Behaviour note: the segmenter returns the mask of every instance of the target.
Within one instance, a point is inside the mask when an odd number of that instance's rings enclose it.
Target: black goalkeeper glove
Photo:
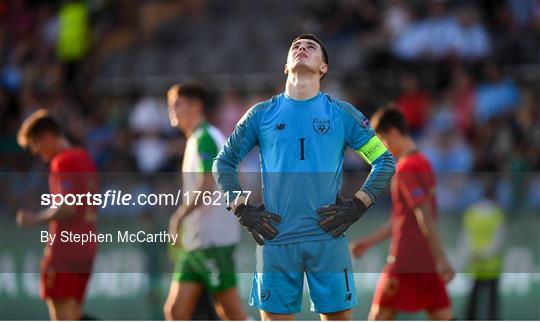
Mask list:
[[[278,234],[278,231],[270,222],[280,223],[281,219],[279,215],[266,211],[264,205],[255,206],[247,204],[241,204],[235,209],[234,213],[237,217],[240,224],[246,228],[247,230],[259,245],[264,245],[264,239],[271,240]]]
[[[331,233],[334,238],[341,236],[349,227],[363,216],[363,214],[370,208],[362,201],[355,197],[345,201],[339,196],[338,197],[335,205],[328,205],[317,209],[317,214],[323,217],[319,221],[320,226],[326,233]]]

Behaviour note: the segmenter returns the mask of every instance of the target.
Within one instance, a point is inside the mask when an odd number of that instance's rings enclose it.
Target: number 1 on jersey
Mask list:
[[[304,146],[305,138],[301,138],[299,139],[300,141],[300,160],[305,160],[304,157]]]

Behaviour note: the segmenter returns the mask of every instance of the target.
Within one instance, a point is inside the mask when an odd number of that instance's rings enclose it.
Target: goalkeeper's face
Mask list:
[[[328,65],[324,62],[322,49],[318,43],[309,39],[298,39],[292,43],[288,53],[287,61],[284,72],[287,76],[290,73],[306,72],[317,73],[322,77],[328,70]]]

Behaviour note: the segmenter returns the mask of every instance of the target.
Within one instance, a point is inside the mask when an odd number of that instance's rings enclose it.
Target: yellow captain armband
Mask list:
[[[384,144],[380,140],[377,136],[373,136],[370,140],[355,152],[359,155],[370,165],[387,150]]]

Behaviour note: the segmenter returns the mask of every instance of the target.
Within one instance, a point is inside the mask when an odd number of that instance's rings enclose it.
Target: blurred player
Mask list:
[[[182,244],[186,251],[181,253],[176,264],[169,295],[164,308],[166,318],[170,320],[190,320],[200,297],[206,289],[212,293],[219,318],[226,320],[245,320],[246,318],[236,287],[236,280],[233,257],[234,246],[240,241],[240,228],[235,220],[228,215],[224,206],[208,205],[201,202],[196,204],[192,201],[188,204],[184,204],[171,216],[169,230],[170,234],[176,234],[183,229]],[[198,84],[174,85],[167,93],[171,125],[181,130],[186,135],[187,140],[182,167],[182,194],[196,191],[215,191],[215,186],[211,173],[212,163],[225,139],[219,130],[206,121],[211,112],[206,89]]]
[[[89,242],[84,244],[64,242],[59,241],[61,232],[68,231],[77,234],[96,232],[97,211],[95,207],[86,204],[72,206],[62,205],[57,208],[51,208],[35,213],[29,210],[22,209],[17,212],[17,223],[21,226],[32,226],[44,223],[49,223],[49,233],[57,236],[56,241],[51,245],[47,244],[41,267],[40,292],[41,296],[47,303],[51,319],[56,320],[79,320],[82,316],[81,309],[87,284],[89,280],[97,247],[97,243]],[[97,178],[96,167],[90,156],[84,149],[72,147],[62,132],[59,123],[45,110],[38,110],[27,118],[22,125],[18,133],[18,144],[24,148],[30,147],[32,154],[39,156],[46,162],[50,162],[49,190],[51,194],[84,194],[97,192]]]
[[[454,273],[445,255],[435,223],[436,212],[435,179],[430,163],[417,149],[407,130],[403,116],[399,111],[390,108],[377,111],[372,118],[371,123],[381,140],[398,160],[391,188],[392,198],[392,216],[389,222],[374,233],[351,244],[353,256],[358,257],[375,244],[392,237],[388,262],[379,280],[369,316],[370,320],[387,320],[394,319],[398,312],[416,312],[424,309],[430,318],[436,320],[448,320],[452,318],[450,303],[445,286],[453,277]]]
[[[466,320],[475,320],[480,318],[480,304],[484,299],[488,299],[488,320],[499,320],[499,280],[502,273],[504,236],[506,230],[504,209],[498,204],[496,196],[496,180],[488,180],[485,185],[485,197],[472,205],[465,211],[463,218],[463,227],[465,240],[467,247],[467,258],[469,262],[469,269],[474,280],[473,286],[468,301],[466,315]]]
[[[334,98],[320,91],[321,80],[328,72],[328,59],[325,47],[318,38],[310,34],[303,34],[294,39],[289,49],[284,72],[287,76],[285,92],[253,106],[241,119],[213,164],[215,175],[221,189],[233,195],[241,189],[236,171],[239,163],[255,145],[259,145],[262,173],[264,207],[250,205],[245,194],[230,206],[240,222],[258,243],[256,265],[250,303],[260,309],[262,320],[291,319],[301,310],[304,279],[305,274],[309,288],[313,311],[319,313],[322,319],[350,320],[352,316],[351,308],[357,304],[351,261],[347,240],[342,234],[369,209],[389,182],[394,170],[394,159],[378,138],[361,112],[348,103]],[[351,200],[343,201],[338,196],[341,186],[343,156],[346,146],[353,149],[373,168],[364,184]]]

